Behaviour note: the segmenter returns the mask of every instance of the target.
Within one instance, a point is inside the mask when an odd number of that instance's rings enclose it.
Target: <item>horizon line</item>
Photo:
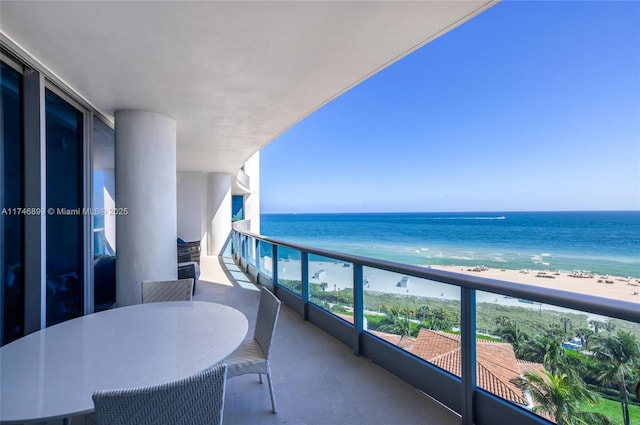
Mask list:
[[[591,212],[595,213],[600,212],[626,212],[631,213],[635,212],[640,213],[640,209],[615,209],[609,210],[603,209],[601,210],[508,210],[510,211],[504,210],[450,211],[336,211],[332,212],[328,211],[320,212],[262,212],[259,214],[272,215],[300,215],[323,214],[408,214],[459,214],[463,213],[467,214],[471,214],[475,213],[484,214],[531,213],[582,213]]]

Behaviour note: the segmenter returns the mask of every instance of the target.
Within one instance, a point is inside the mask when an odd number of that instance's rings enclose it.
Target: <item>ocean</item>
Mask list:
[[[435,265],[485,266],[495,268],[521,270],[587,271],[599,274],[640,278],[640,211],[599,211],[595,212],[505,212],[459,213],[346,213],[324,214],[261,214],[261,234],[274,238],[341,252],[424,266]]]

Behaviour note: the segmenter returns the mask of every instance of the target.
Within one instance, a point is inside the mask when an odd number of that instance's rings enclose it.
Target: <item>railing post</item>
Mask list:
[[[308,320],[309,294],[309,254],[306,252],[301,252],[301,278],[302,282],[301,293],[303,304],[303,313],[302,315],[304,320]]]
[[[474,414],[473,407],[473,400],[476,389],[476,301],[475,303],[476,293],[474,289],[463,287],[461,290],[461,349],[462,395],[463,402],[462,409],[462,425],[473,425]]]
[[[260,244],[260,240],[256,238],[255,241],[255,248],[254,253],[255,259],[256,279],[256,283],[260,284],[259,283],[260,265],[260,250],[259,252]]]
[[[362,336],[363,330],[364,308],[363,279],[363,265],[354,263],[353,280],[353,297],[354,303],[353,307],[354,319],[354,340],[353,351],[356,356],[360,356],[362,352]]]
[[[237,241],[237,237],[238,233],[234,230],[232,230],[232,244],[231,248],[232,256],[235,258],[238,250]]]
[[[249,265],[250,245],[250,240],[249,236],[245,235],[243,247],[244,247],[244,256],[243,256],[245,261],[244,272],[247,273],[249,269]]]
[[[272,244],[272,276],[272,280],[274,287],[274,291],[277,295],[278,277],[278,246],[274,244]]]

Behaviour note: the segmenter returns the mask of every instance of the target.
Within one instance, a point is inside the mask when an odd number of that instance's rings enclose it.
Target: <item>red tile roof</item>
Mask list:
[[[522,368],[516,358],[511,344],[505,343],[490,342],[485,340],[476,340],[476,349],[477,367],[476,371],[478,386],[509,401],[520,404],[527,404],[523,391],[511,381],[519,379],[525,370],[544,370],[541,364],[522,362]],[[408,351],[457,376],[461,376],[460,337],[456,335],[422,328],[419,333],[412,347]]]
[[[476,356],[477,362],[476,377],[478,386],[504,399],[518,404],[527,405],[527,401],[522,390],[511,381],[518,380],[527,371],[540,372],[544,370],[543,365],[516,359],[512,345],[508,343],[491,342],[484,340],[476,340]],[[421,328],[416,338],[408,337],[401,338],[400,335],[372,330],[367,331],[372,334],[411,353],[457,376],[461,376],[461,361],[460,336],[453,334]],[[353,323],[353,316],[336,314],[344,320]]]

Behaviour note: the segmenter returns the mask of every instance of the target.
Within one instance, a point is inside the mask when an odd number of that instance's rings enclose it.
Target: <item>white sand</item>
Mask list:
[[[542,287],[556,289],[608,298],[634,302],[640,302],[640,279],[636,278],[612,276],[606,276],[595,274],[591,277],[572,277],[568,272],[555,272],[549,271],[543,272],[532,270],[522,271],[503,269],[488,269],[478,272],[470,271],[459,266],[433,266],[434,269],[444,270],[496,279]]]
[[[484,271],[471,271],[469,267],[453,266],[432,266],[432,268],[500,280],[593,295],[601,297],[640,303],[640,279],[597,275],[587,278],[571,277],[569,273],[508,270],[482,268]],[[397,294],[413,295],[455,300],[460,300],[460,289],[455,286],[410,277],[405,288],[398,285],[404,275],[366,267],[364,271],[365,283],[365,291],[373,291]],[[320,262],[312,261],[309,265],[310,283],[328,283],[328,290],[338,290],[352,287],[353,277],[353,265],[330,261]],[[497,294],[478,293],[476,297],[478,302],[490,302],[536,309],[569,310],[559,307],[527,303]],[[279,263],[279,279],[300,280],[300,261],[290,260]]]

